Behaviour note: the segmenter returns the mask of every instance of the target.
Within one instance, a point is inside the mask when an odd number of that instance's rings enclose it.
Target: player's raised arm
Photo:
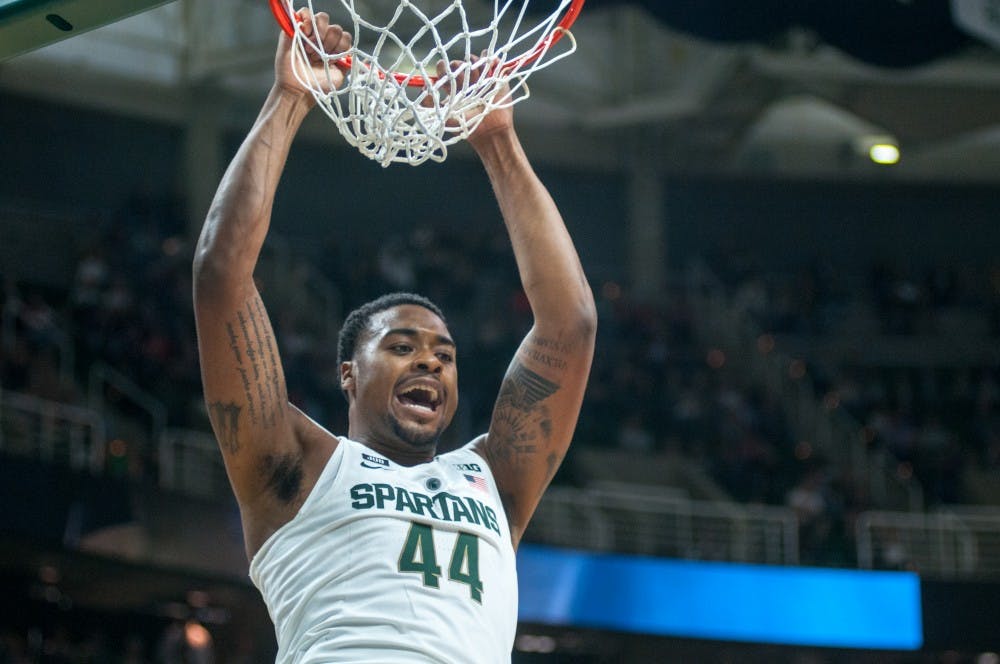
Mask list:
[[[516,547],[544,491],[565,456],[575,428],[593,356],[596,327],[596,312],[592,294],[570,237],[555,203],[532,169],[514,131],[510,108],[494,111],[469,139],[486,168],[514,249],[520,277],[534,315],[534,325],[518,349],[503,379],[486,439],[478,448],[491,465],[507,512],[513,542]]]
[[[293,138],[315,101],[297,82],[291,72],[288,55],[290,40],[282,34],[275,62],[276,80],[255,123],[226,172],[213,201],[196,248],[194,260],[194,300],[204,394],[209,414],[235,493],[244,514],[248,546],[252,552],[267,534],[267,524],[247,523],[248,511],[253,519],[273,511],[281,524],[283,503],[293,515],[302,490],[303,470],[303,439],[309,436],[305,418],[288,403],[284,376],[272,327],[252,275],[269,226],[274,196]],[[329,26],[325,15],[316,14],[316,24],[329,50],[345,49],[351,37],[336,26]]]

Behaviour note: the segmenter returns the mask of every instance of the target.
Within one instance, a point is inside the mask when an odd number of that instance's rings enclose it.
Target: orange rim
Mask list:
[[[509,74],[535,61],[559,41],[574,23],[582,10],[585,0],[573,0],[570,6],[555,29],[547,36],[545,40],[538,44],[530,51],[504,64],[502,68],[504,75]],[[282,30],[290,37],[295,37],[295,28],[292,17],[285,8],[283,0],[269,0],[269,4],[273,14]],[[433,84],[439,78],[408,75],[395,72],[391,74],[398,83],[416,87],[424,87],[428,81]],[[344,56],[334,63],[342,69],[349,69],[352,64],[351,56]],[[379,77],[384,78],[387,74],[379,71]],[[302,20],[296,16],[294,20]]]

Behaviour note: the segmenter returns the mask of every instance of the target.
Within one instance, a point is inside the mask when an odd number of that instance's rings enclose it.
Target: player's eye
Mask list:
[[[437,355],[438,358],[441,362],[448,363],[452,362],[454,358],[450,353],[444,352],[438,352]]]
[[[409,353],[413,350],[412,346],[405,344],[394,344],[390,349],[397,354],[402,355]]]

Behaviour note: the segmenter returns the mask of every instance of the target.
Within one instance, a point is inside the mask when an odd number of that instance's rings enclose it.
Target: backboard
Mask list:
[[[82,33],[167,3],[173,0],[0,0],[0,61]]]

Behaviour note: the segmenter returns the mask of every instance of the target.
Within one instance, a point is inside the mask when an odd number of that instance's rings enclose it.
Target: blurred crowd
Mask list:
[[[147,646],[143,638],[137,635],[129,635],[112,646],[101,632],[87,629],[84,634],[77,634],[66,625],[58,625],[50,630],[32,626],[25,634],[8,627],[0,637],[0,664],[95,664],[99,663],[118,664],[143,664],[154,661],[173,664],[183,664],[187,661],[183,658],[159,659],[155,660],[147,654]]]
[[[1000,365],[997,351],[1000,334],[1000,262],[992,265],[940,265],[918,273],[882,264],[873,267],[866,281],[853,284],[831,269],[812,267],[796,275],[766,274],[762,269],[748,268],[729,276],[733,300],[763,331],[776,338],[776,342],[809,363],[810,380],[817,397],[844,410],[865,426],[866,443],[886,450],[904,473],[913,472],[925,486],[930,504],[962,502],[963,498],[956,474],[965,462],[987,470],[1000,467]]]
[[[210,629],[195,620],[175,620],[125,613],[102,617],[104,624],[95,624],[94,616],[84,617],[63,611],[63,620],[41,620],[25,629],[7,626],[0,629],[0,664],[215,664],[217,645]],[[243,634],[232,643],[225,643],[225,657],[217,658],[229,664],[255,664],[273,658],[270,641],[261,647],[256,645],[250,636]]]
[[[1000,338],[1000,266],[933,266],[920,275],[882,264],[853,279],[819,263],[782,275],[753,260],[708,260],[709,279],[678,275],[652,300],[639,298],[622,282],[593,283],[600,317],[597,352],[574,444],[639,457],[663,454],[698,468],[737,501],[788,506],[798,515],[801,564],[855,566],[855,524],[860,513],[881,507],[869,484],[825,458],[813,443],[794,432],[787,403],[774,385],[737,371],[726,349],[713,346],[698,334],[699,296],[713,288],[759,332],[757,352],[785,353],[818,402],[854,420],[870,456],[903,483],[920,484],[926,508],[983,499],[968,492],[965,479],[970,469],[995,476],[1000,467],[1000,365],[981,361]],[[94,230],[81,250],[70,283],[37,283],[27,275],[1,274],[3,289],[0,361],[1,387],[52,401],[85,405],[90,395],[89,369],[100,362],[123,374],[165,406],[170,426],[207,431],[208,421],[202,404],[191,296],[192,239],[165,206],[139,201]],[[336,331],[343,316],[357,305],[388,291],[417,291],[441,305],[458,344],[462,406],[446,446],[459,444],[487,427],[497,387],[532,318],[503,229],[484,225],[457,233],[419,226],[385,241],[367,240],[361,248],[331,241],[320,248],[266,249],[258,282],[276,329],[291,399],[332,431],[346,431],[346,406],[337,381]],[[110,635],[102,625],[86,629],[77,622],[25,628],[20,620],[1,620],[0,664],[114,662],[167,664],[214,661],[212,636],[195,625],[166,620]],[[903,570],[913,566],[905,546],[888,532],[877,548],[877,567]],[[145,448],[138,463],[107,467],[142,480],[155,471],[156,449]],[[582,487],[589,481],[570,457],[554,481]],[[233,642],[226,661],[257,661],[251,645]],[[887,362],[898,347],[912,354]]]
[[[857,420],[870,450],[881,455],[902,480],[919,480],[929,506],[966,501],[962,479],[965,468],[996,469],[1000,464],[1000,367],[967,363],[881,366],[854,355],[834,358],[810,355],[808,349],[851,332],[843,327],[851,312],[863,311],[876,338],[941,338],[955,312],[977,322],[971,339],[986,348],[1000,340],[1000,266],[933,267],[919,277],[885,266],[874,267],[869,278],[851,281],[832,269],[811,265],[792,275],[774,274],[748,260],[729,260],[710,266],[733,306],[742,310],[775,345],[797,357],[819,400]],[[706,346],[695,332],[696,307],[690,282],[677,278],[653,301],[639,300],[620,282],[593,283],[600,314],[598,348],[575,443],[638,454],[672,453],[704,468],[735,500],[788,505],[800,514],[804,563],[850,565],[854,516],[875,506],[867,487],[831,464],[792,431],[783,397],[764,385],[729,369],[723,350]],[[191,241],[158,206],[134,205],[93,234],[80,256],[72,283],[42,287],[16,275],[4,275],[2,387],[60,401],[82,402],[88,367],[99,361],[116,368],[166,405],[171,426],[205,429],[191,301]],[[422,292],[441,306],[458,341],[462,408],[455,424],[455,445],[486,428],[497,387],[515,348],[530,325],[530,314],[502,228],[484,225],[453,233],[420,225],[398,236],[348,248],[332,241],[307,259],[312,271],[284,270],[286,284],[259,283],[281,346],[290,398],[333,431],[346,430],[346,403],[338,389],[335,334],[341,317],[355,306],[390,290]],[[323,301],[268,295],[297,290],[294,280],[321,279],[329,296]],[[556,481],[586,483],[568,463]],[[335,319],[332,325],[316,325],[316,316]]]

